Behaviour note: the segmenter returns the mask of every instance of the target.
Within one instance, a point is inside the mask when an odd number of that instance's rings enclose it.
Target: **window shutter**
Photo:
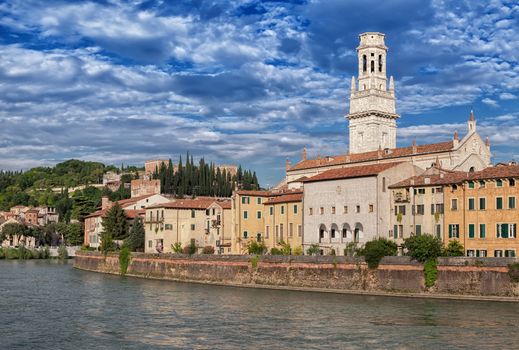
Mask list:
[[[452,238],[452,225],[449,225],[449,238]]]
[[[398,239],[398,226],[396,225],[394,225],[393,237],[396,239],[397,237]]]
[[[434,204],[431,204],[431,215],[434,215]]]

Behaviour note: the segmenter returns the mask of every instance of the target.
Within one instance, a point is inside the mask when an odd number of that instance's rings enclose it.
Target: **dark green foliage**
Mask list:
[[[0,241],[9,240],[15,237],[25,236],[27,232],[27,230],[25,226],[21,224],[17,223],[7,223],[9,224],[5,224],[1,232],[0,237]]]
[[[424,264],[424,268],[425,286],[429,288],[433,286],[436,282],[437,278],[437,271],[438,273],[436,259],[428,259]]]
[[[290,244],[286,242],[282,241],[280,243],[281,246],[280,251],[282,255],[291,255],[291,251],[292,251]]]
[[[364,256],[369,268],[373,269],[378,267],[381,260],[384,256],[393,256],[397,254],[398,248],[396,243],[388,240],[384,238],[379,238],[366,243],[363,249],[359,251],[359,255],[363,255]]]
[[[260,255],[264,254],[269,250],[263,242],[250,241],[247,246],[247,250],[248,254],[255,254]]]
[[[113,240],[123,240],[128,237],[128,224],[126,215],[124,211],[120,205],[117,202],[113,207],[109,209],[105,216],[102,219],[103,229],[103,233],[109,233]]]
[[[190,244],[185,246],[183,249],[183,254],[193,255],[194,254],[197,252],[197,247],[193,239]]]
[[[271,248],[270,254],[273,255],[283,255],[282,251],[279,249],[275,247]]]
[[[125,246],[119,252],[119,257],[120,273],[121,275],[125,275],[127,273],[128,267],[131,261],[131,253],[129,248]]]
[[[185,164],[180,156],[177,172],[175,171],[171,159],[167,164],[161,164],[160,168],[157,168],[153,176],[154,179],[160,179],[161,185],[162,193],[169,194],[173,194],[179,197],[186,196],[214,196],[227,197],[231,195],[235,186],[248,190],[260,188],[256,174],[250,171],[244,171],[239,167],[236,175],[233,176],[224,169],[222,170],[212,163],[206,163],[202,157],[196,166],[194,162],[193,157],[187,154]]]
[[[214,254],[215,250],[213,246],[205,246],[202,251],[202,254]]]
[[[417,261],[424,262],[430,259],[435,259],[442,255],[442,243],[440,239],[431,235],[427,234],[422,235],[410,237],[404,240],[403,246],[407,250],[407,254]]]
[[[0,248],[0,259],[19,259],[23,260],[30,259],[50,259],[50,252],[48,247],[41,248],[37,250],[30,250],[24,247],[14,248],[9,247],[7,248]]]
[[[143,222],[141,218],[137,217],[134,221],[129,234],[128,238],[124,241],[125,246],[129,248],[130,251],[135,252],[140,252],[144,251],[145,237],[145,231]]]
[[[69,245],[73,246],[82,244],[84,237],[84,225],[80,223],[68,223],[61,222],[54,225],[54,228],[59,237],[63,237],[63,242],[65,245]]]
[[[443,249],[442,256],[451,257],[460,256],[464,256],[464,248],[462,244],[458,241],[456,240],[452,240],[454,241],[450,241],[448,245]]]
[[[68,259],[68,252],[66,248],[66,246],[62,245],[58,247],[58,257],[60,260],[64,260]]]
[[[28,249],[23,246],[20,246],[18,249],[18,259],[23,260],[32,259],[33,257],[32,251]]]
[[[320,253],[320,249],[318,244],[313,244],[307,249],[306,253],[309,255],[318,255]]]

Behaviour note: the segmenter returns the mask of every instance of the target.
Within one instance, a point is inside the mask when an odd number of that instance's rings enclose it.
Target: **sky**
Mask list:
[[[147,1],[61,1],[3,0],[0,4],[0,169],[27,169],[34,166],[49,165],[72,158],[115,164],[140,165],[149,158],[172,158],[176,163],[179,154],[189,153],[217,163],[238,164],[256,171],[263,186],[271,186],[283,179],[286,158],[294,164],[301,159],[301,150],[306,146],[310,157],[343,154],[349,149],[347,115],[351,76],[356,75],[358,35],[366,30],[386,33],[388,75],[394,75],[398,114],[398,146],[408,146],[416,138],[418,144],[450,140],[456,130],[464,136],[470,109],[474,110],[480,135],[490,138],[494,162],[519,159],[519,22],[519,6],[516,1],[310,0],[280,1],[207,1],[203,0]]]

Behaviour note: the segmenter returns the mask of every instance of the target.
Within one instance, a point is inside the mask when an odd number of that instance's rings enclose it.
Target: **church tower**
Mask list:
[[[386,71],[386,64],[387,48],[384,42],[384,34],[375,32],[367,32],[360,35],[360,44],[357,48],[358,60],[358,79],[352,76],[350,103],[350,112],[346,117],[349,121],[349,153],[359,153],[396,147],[396,119],[400,117],[396,113],[393,77],[390,78],[388,87]]]

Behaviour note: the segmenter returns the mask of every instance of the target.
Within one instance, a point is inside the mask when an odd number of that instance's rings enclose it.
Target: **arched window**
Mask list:
[[[321,243],[325,236],[326,230],[326,226],[323,224],[321,224],[319,228],[319,242]]]
[[[379,55],[379,64],[378,68],[379,72],[382,72],[382,68],[383,64],[382,59],[382,55]]]
[[[367,68],[367,59],[366,55],[363,55],[363,71],[366,72]]]
[[[472,165],[472,167],[470,167],[469,172],[471,173],[475,171],[475,169]]]
[[[371,72],[374,72],[375,70],[375,63],[372,59],[371,64]]]

